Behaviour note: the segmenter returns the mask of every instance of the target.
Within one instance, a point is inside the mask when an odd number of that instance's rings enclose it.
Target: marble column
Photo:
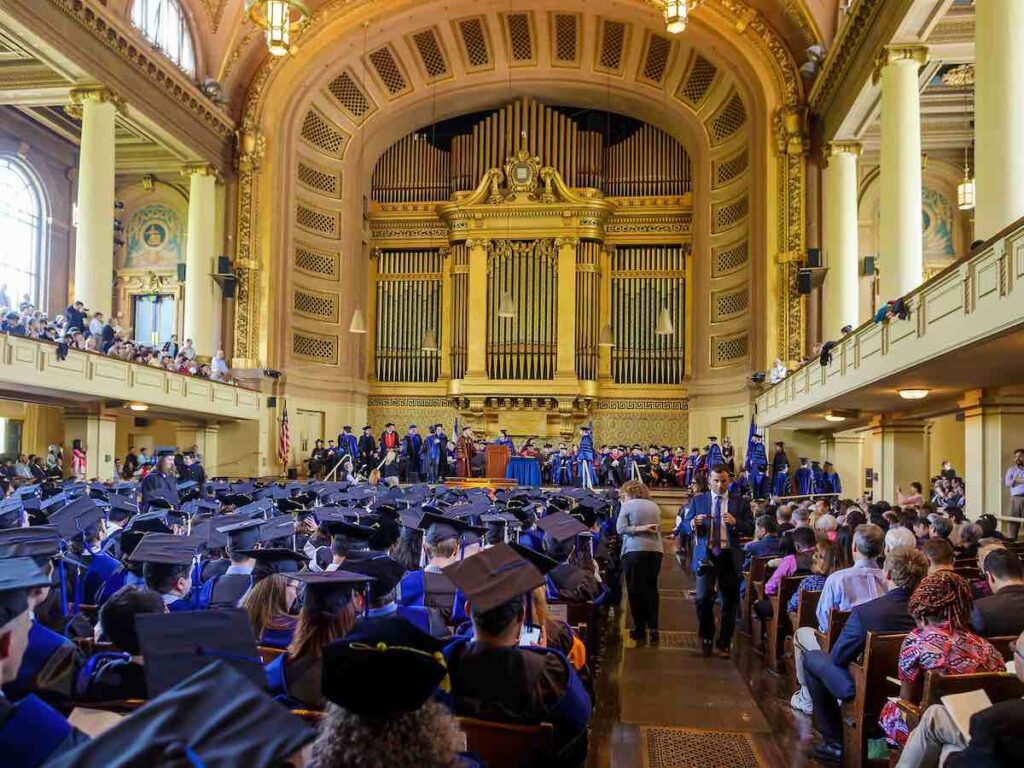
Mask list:
[[[220,309],[217,293],[219,289],[212,277],[218,249],[216,220],[217,216],[217,184],[216,171],[207,164],[190,164],[182,171],[190,183],[185,271],[184,319],[184,339],[191,338],[199,355],[205,358],[212,357],[220,347],[218,316]]]
[[[115,199],[115,116],[124,103],[107,88],[98,85],[71,89],[68,113],[81,121],[80,159],[78,172],[76,244],[75,251],[74,298],[83,302],[88,309],[102,312],[109,317],[112,309]]]
[[[975,101],[974,106],[976,203],[975,212],[975,238],[987,240],[1024,215],[1024,114],[1024,3],[1019,0],[985,0],[975,4]]]
[[[927,48],[919,45],[895,45],[885,47],[880,55],[875,75],[881,82],[882,97],[880,183],[881,188],[879,265],[882,302],[898,298],[915,289],[922,281],[923,267],[921,136],[921,124],[918,69],[927,61]]]
[[[823,339],[838,339],[842,327],[849,325],[857,327],[859,318],[859,267],[857,176],[857,165],[861,147],[858,142],[830,142],[826,150],[828,163],[825,173],[825,193],[824,210],[825,218],[824,265],[829,269],[824,282],[824,326]]]

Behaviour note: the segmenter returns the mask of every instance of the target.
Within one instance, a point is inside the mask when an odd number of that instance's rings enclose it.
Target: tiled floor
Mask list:
[[[749,766],[791,767],[818,765],[802,755],[813,742],[809,719],[788,708],[788,681],[765,671],[760,656],[750,651],[748,639],[739,635],[734,645],[734,660],[703,659],[695,647],[696,615],[692,600],[686,594],[693,580],[673,555],[674,544],[668,541],[662,569],[660,619],[662,630],[669,633],[661,647],[638,647],[626,637],[629,620],[624,596],[622,610],[611,617],[607,645],[596,692],[597,702],[591,733],[590,768],[684,768],[689,764],[685,750],[650,750],[649,740],[652,732],[671,740],[673,734],[662,729],[683,729],[701,731],[725,731],[744,735],[755,751]],[[703,761],[699,768],[712,768],[713,759]],[[748,768],[735,760],[729,768]]]

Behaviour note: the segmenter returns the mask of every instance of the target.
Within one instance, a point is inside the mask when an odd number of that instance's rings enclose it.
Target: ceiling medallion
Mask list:
[[[278,57],[287,55],[293,52],[292,37],[302,31],[309,23],[311,19],[310,10],[302,0],[246,0],[245,8],[248,18],[257,26],[265,31],[267,48],[270,54]]]

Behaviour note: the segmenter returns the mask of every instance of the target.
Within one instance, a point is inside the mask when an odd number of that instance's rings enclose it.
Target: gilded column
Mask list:
[[[823,340],[837,339],[841,328],[847,325],[857,326],[859,297],[858,270],[859,257],[858,230],[857,169],[861,146],[858,142],[830,142],[826,150],[827,166],[825,170],[825,216],[824,265],[829,269],[824,284],[824,319]]]
[[[467,314],[467,378],[487,378],[486,355],[487,329],[487,313],[483,311],[473,311],[473,307],[486,307],[487,295],[487,264],[489,240],[466,240],[469,264],[468,279],[468,298],[471,310]]]
[[[558,250],[558,269],[557,284],[558,298],[556,378],[576,378],[575,366],[576,296],[576,262],[578,237],[556,238],[555,244]]]
[[[881,295],[883,301],[898,298],[915,289],[921,282],[923,274],[921,135],[921,125],[918,71],[927,60],[928,48],[919,45],[885,46],[879,57],[874,78],[881,81],[882,96],[880,177],[881,181],[879,262]]]
[[[599,260],[599,334],[606,324],[611,324],[613,334],[615,330],[611,313],[611,246],[606,246],[601,248]],[[598,345],[598,377],[600,381],[610,383],[612,376],[611,370],[612,346]]]
[[[452,331],[454,327],[452,320],[452,255],[450,249],[446,248],[441,250],[442,262],[441,303],[441,318],[436,332],[438,337],[440,361],[439,370],[439,379],[447,381],[451,378]]]
[[[199,355],[211,358],[220,346],[219,336],[215,336],[219,323],[215,319],[220,310],[216,296],[217,285],[211,276],[214,271],[218,245],[216,221],[217,203],[216,172],[209,164],[188,164],[181,173],[189,179],[190,185],[185,269],[184,336],[192,339]]]
[[[798,290],[797,277],[805,257],[805,224],[804,201],[806,190],[806,154],[809,148],[809,136],[807,126],[807,108],[799,103],[778,108],[775,115],[775,133],[778,152],[778,252],[776,256],[777,272],[778,339],[776,345],[777,354],[785,360],[800,360],[805,353],[807,331],[805,319],[806,302]]]
[[[260,324],[259,313],[261,265],[259,261],[257,220],[259,212],[258,183],[266,146],[265,134],[249,124],[237,133],[238,198],[237,249],[234,266],[237,283],[236,288],[234,326],[234,344],[232,368],[259,368],[259,338]]]
[[[976,194],[975,219],[975,237],[986,240],[1024,215],[1024,114],[1024,4],[1018,0],[986,0],[975,4],[975,97],[974,101]]]
[[[115,195],[115,115],[125,107],[121,99],[102,85],[72,89],[67,113],[82,122],[77,197],[78,217],[76,233],[74,292],[75,299],[83,301],[88,309],[110,316],[112,305],[114,231],[113,226]]]

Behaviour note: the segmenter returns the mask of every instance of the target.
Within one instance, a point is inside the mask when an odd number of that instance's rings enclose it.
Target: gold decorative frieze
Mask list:
[[[70,103],[65,106],[65,112],[70,116],[81,121],[83,114],[84,104],[89,101],[112,104],[118,113],[126,114],[126,103],[124,99],[106,86],[100,85],[89,85],[72,88],[69,94]]]

